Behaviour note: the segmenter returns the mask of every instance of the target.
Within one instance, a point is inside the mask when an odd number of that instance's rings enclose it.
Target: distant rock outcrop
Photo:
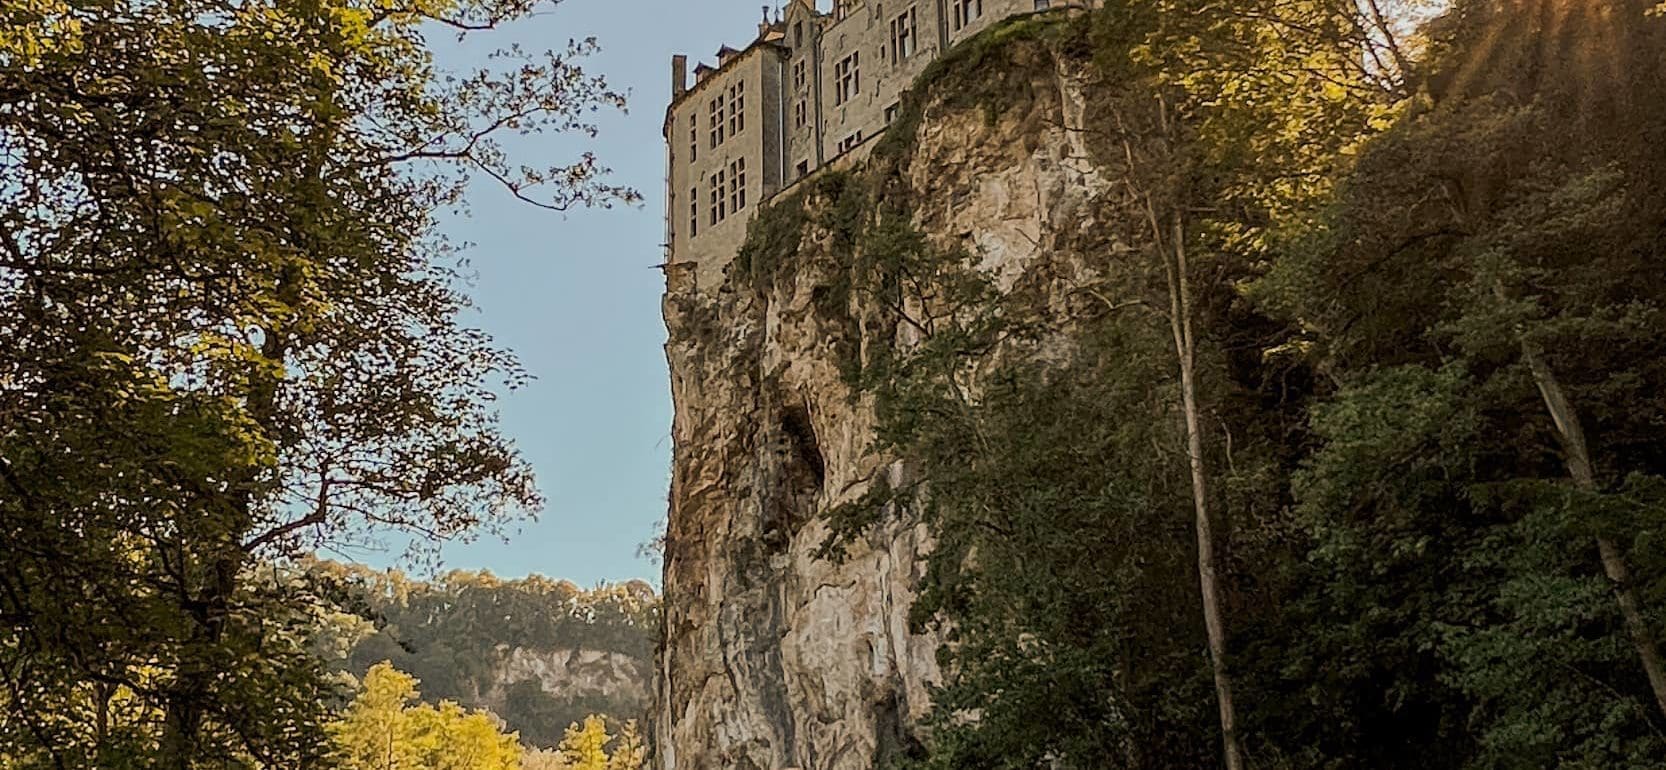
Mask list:
[[[639,719],[646,715],[660,606],[651,586],[641,580],[584,591],[571,582],[536,577],[504,581],[488,573],[450,572],[433,582],[416,581],[396,572],[385,573],[325,562],[313,566],[340,576],[352,612],[337,615],[324,646],[326,656],[338,670],[357,676],[384,659],[419,679],[422,698],[431,702],[446,699],[497,713],[529,746],[557,746],[568,726],[593,713],[621,720]]]

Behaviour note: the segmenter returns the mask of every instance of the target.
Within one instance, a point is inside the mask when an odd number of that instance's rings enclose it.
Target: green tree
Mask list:
[[[1661,533],[1659,400],[1662,285],[1658,273],[1663,167],[1657,149],[1666,105],[1649,83],[1659,77],[1666,27],[1638,2],[1600,8],[1580,4],[1463,2],[1433,25],[1423,98],[1389,132],[1367,144],[1321,225],[1281,258],[1259,294],[1311,330],[1309,353],[1343,388],[1314,422],[1325,443],[1294,491],[1321,544],[1321,581],[1337,588],[1313,603],[1315,640],[1365,673],[1365,657],[1396,649],[1400,672],[1378,671],[1404,699],[1443,702],[1432,731],[1454,737],[1453,766],[1658,767],[1666,705],[1658,646],[1662,573],[1653,554]],[[1555,18],[1554,34],[1532,20]]]
[[[460,203],[470,174],[493,179],[517,197],[555,210],[629,196],[600,182],[601,169],[587,156],[559,169],[526,169],[512,163],[497,141],[502,133],[589,129],[585,115],[621,99],[576,66],[592,44],[540,55],[509,48],[484,72],[442,73],[429,57],[425,34],[485,31],[532,11],[530,2],[487,0],[430,3],[375,0],[170,0],[135,5],[72,1],[6,3],[0,18],[0,312],[0,550],[0,670],[0,750],[33,767],[317,764],[326,687],[305,649],[315,591],[301,581],[265,579],[265,563],[312,544],[362,538],[392,528],[441,539],[496,525],[540,503],[527,467],[497,428],[492,393],[524,379],[513,358],[461,323],[463,261],[436,230],[436,212]],[[114,729],[106,716],[119,694],[161,714]]]

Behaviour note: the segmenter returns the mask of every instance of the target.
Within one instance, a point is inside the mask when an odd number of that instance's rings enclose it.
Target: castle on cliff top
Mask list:
[[[672,99],[665,115],[664,134],[667,144],[667,270],[690,275],[700,290],[714,290],[745,238],[747,223],[759,205],[822,168],[841,166],[863,158],[896,115],[902,94],[927,65],[955,45],[1002,19],[1048,9],[1092,4],[1082,0],[835,0],[831,12],[818,11],[816,0],[793,0],[772,18],[767,5],[755,40],[743,49],[720,48],[715,63],[695,66],[691,85],[686,55],[672,58]]]

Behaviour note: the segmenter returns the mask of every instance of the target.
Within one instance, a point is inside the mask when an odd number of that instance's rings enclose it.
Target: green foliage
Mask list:
[[[563,739],[565,727],[595,713],[631,718],[646,712],[648,704],[625,693],[585,692],[545,692],[541,680],[499,681],[511,654],[563,654],[578,650],[599,651],[629,659],[646,676],[653,668],[653,655],[659,632],[660,604],[651,587],[639,581],[583,591],[571,582],[537,577],[503,581],[486,572],[452,571],[431,582],[413,580],[396,571],[382,572],[331,562],[313,562],[308,569],[338,588],[339,603],[362,615],[348,615],[321,645],[327,666],[359,677],[384,660],[422,680],[429,701],[452,700],[474,708],[487,706],[486,695],[502,687],[502,700],[489,705],[528,746],[554,747]]]
[[[533,9],[524,1],[172,0],[138,3],[29,0],[0,7],[0,338],[0,670],[0,753],[22,767],[323,767],[321,725],[334,693],[306,647],[321,596],[305,579],[272,578],[273,565],[313,545],[364,542],[392,529],[440,539],[493,530],[542,503],[527,465],[500,431],[492,400],[525,379],[513,357],[464,323],[466,264],[435,228],[440,210],[462,205],[470,173],[486,174],[523,199],[555,209],[634,197],[599,181],[603,169],[586,156],[558,169],[522,168],[501,147],[503,132],[590,131],[589,115],[622,99],[579,68],[592,43],[540,55],[506,50],[481,72],[445,73],[432,61],[425,34],[503,26]]]
[[[1306,656],[1343,663],[1345,692],[1368,682],[1391,697],[1375,703],[1333,698],[1329,710],[1366,724],[1387,718],[1410,727],[1452,767],[1659,767],[1663,717],[1649,696],[1639,658],[1597,554],[1596,537],[1613,539],[1638,564],[1629,587],[1645,599],[1644,622],[1660,632],[1661,571],[1649,548],[1662,534],[1657,484],[1662,472],[1658,393],[1662,381],[1659,260],[1660,164],[1653,149],[1665,104],[1642,83],[1658,76],[1666,30],[1641,14],[1621,32],[1591,8],[1566,8],[1554,44],[1521,23],[1535,12],[1469,1],[1431,26],[1430,98],[1365,147],[1328,209],[1290,246],[1254,296],[1310,329],[1308,352],[1345,385],[1313,419],[1321,445],[1294,483],[1298,511],[1314,535],[1312,592],[1301,604]],[[1566,452],[1524,352],[1532,350],[1566,393],[1591,443],[1597,488],[1582,491],[1568,479]],[[1629,79],[1592,78],[1592,67],[1626,70]]]
[[[1350,3],[1210,4],[1130,0],[1095,15],[1092,43],[1100,85],[1090,100],[1110,129],[1089,139],[1103,167],[1122,172],[1129,194],[1115,214],[1140,223],[1150,209],[1178,217],[1195,260],[1205,449],[1230,542],[1223,569],[1245,748],[1256,766],[1287,768],[1660,767],[1665,733],[1595,544],[1598,537],[1623,544],[1647,624],[1662,631],[1666,380],[1660,260],[1665,103],[1655,91],[1666,32],[1643,14],[1616,26],[1606,10],[1557,7],[1554,40],[1511,5],[1466,1],[1422,30],[1422,58]],[[870,309],[857,384],[875,400],[880,450],[903,459],[903,472],[825,514],[832,531],[820,554],[835,559],[875,525],[906,510],[924,519],[937,541],[911,622],[948,633],[924,767],[1211,767],[1218,737],[1194,583],[1184,456],[1157,277],[1138,263],[1103,260],[1104,281],[1088,292],[1105,314],[1063,324],[994,289],[959,253],[937,249],[914,229],[905,173],[931,92],[917,87],[865,174],[874,191],[852,261],[853,289]],[[1523,349],[1542,351],[1591,435],[1597,489],[1569,483],[1565,453]],[[985,105],[978,85],[953,82],[949,58],[928,80],[964,108]],[[899,351],[886,331],[914,323],[917,342]],[[997,44],[966,55],[985,64],[1003,56]]]

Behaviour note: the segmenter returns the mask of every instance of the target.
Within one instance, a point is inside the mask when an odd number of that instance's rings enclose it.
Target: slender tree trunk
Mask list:
[[[1227,633],[1221,607],[1221,591],[1217,577],[1213,527],[1209,515],[1207,477],[1196,394],[1195,349],[1191,318],[1191,304],[1183,222],[1179,214],[1174,214],[1170,238],[1174,256],[1164,255],[1171,307],[1170,320],[1181,377],[1181,392],[1185,418],[1196,527],[1198,570],[1206,630],[1218,702],[1226,770],[1242,770],[1243,762],[1236,731],[1232,684],[1227,662]]]
[[[1232,683],[1228,663],[1228,637],[1222,609],[1221,591],[1217,575],[1214,530],[1209,514],[1208,479],[1203,447],[1196,385],[1195,354],[1189,274],[1182,209],[1177,206],[1173,209],[1167,233],[1157,212],[1150,189],[1141,187],[1134,181],[1139,167],[1126,122],[1116,113],[1130,178],[1126,180],[1132,194],[1143,202],[1155,249],[1163,260],[1170,301],[1169,319],[1181,378],[1181,395],[1185,420],[1196,529],[1199,581],[1212,671],[1217,696],[1226,770],[1243,770],[1244,766],[1236,725]],[[1158,92],[1159,128],[1164,141],[1171,144],[1167,166],[1174,166],[1172,144],[1175,140],[1166,97]]]
[[[1598,537],[1597,541],[1604,571],[1611,582],[1635,650],[1641,662],[1662,715],[1666,717],[1666,669],[1663,665],[1656,640],[1643,615],[1640,603],[1631,582],[1629,565],[1619,544],[1607,537]],[[1529,368],[1562,441],[1567,468],[1577,488],[1593,493],[1598,490],[1586,441],[1578,416],[1548,364],[1535,346],[1524,337],[1520,343],[1523,357]]]
[[[250,555],[243,545],[254,520],[259,469],[245,471],[217,507],[227,518],[220,530],[205,532],[194,543],[182,532],[180,562],[184,590],[191,594],[190,577],[192,560],[198,559],[206,578],[192,598],[190,613],[196,625],[184,648],[198,656],[184,665],[165,694],[165,728],[161,746],[162,766],[176,770],[191,770],[203,752],[204,721],[208,711],[203,707],[215,698],[215,681],[221,672],[206,667],[224,641],[242,571]],[[252,378],[247,387],[246,410],[253,423],[271,435],[277,416],[277,400],[280,377],[264,373]],[[291,339],[281,323],[275,322],[263,330],[262,357],[281,366],[290,351]],[[298,268],[291,265],[280,268],[275,298],[292,308],[301,302],[301,276]]]

